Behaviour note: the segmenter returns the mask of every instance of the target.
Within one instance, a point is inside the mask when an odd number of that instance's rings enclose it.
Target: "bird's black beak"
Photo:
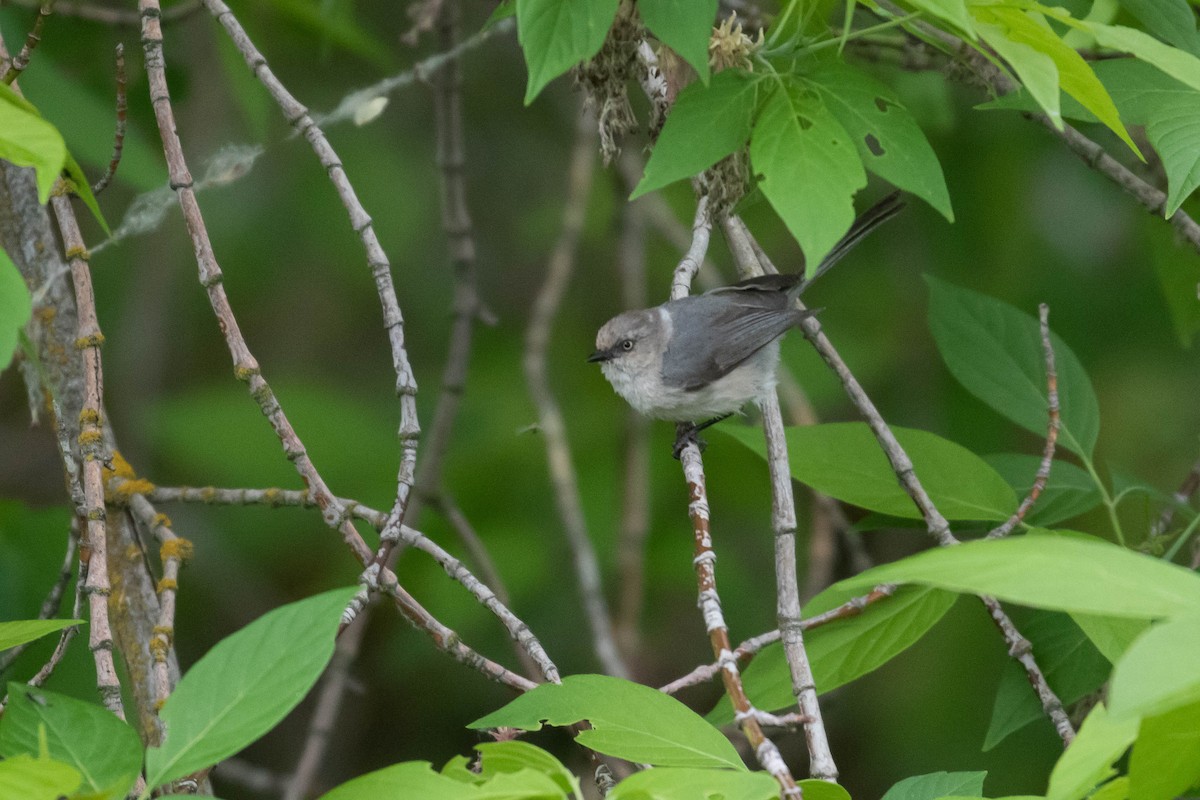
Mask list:
[[[595,363],[608,361],[613,358],[613,353],[609,350],[597,350],[590,355],[587,359],[587,363]]]

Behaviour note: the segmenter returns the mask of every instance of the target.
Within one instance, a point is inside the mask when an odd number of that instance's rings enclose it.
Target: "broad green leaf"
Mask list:
[[[708,86],[693,82],[681,92],[671,109],[646,166],[645,174],[631,195],[632,199],[678,180],[686,179],[706,169],[743,146],[749,139],[758,83],[747,74],[733,69],[727,69],[715,75]]]
[[[926,12],[952,26],[958,32],[973,40],[978,38],[974,24],[963,0],[909,0],[909,4],[915,8]]]
[[[801,246],[810,274],[854,221],[853,194],[866,185],[866,176],[852,139],[814,90],[792,86],[778,88],[766,103],[754,126],[751,138],[750,153],[753,170],[759,177],[759,188]]]
[[[0,723],[0,754],[7,758],[22,754],[36,756],[41,753],[41,736],[44,731],[49,757],[70,766],[81,776],[83,788],[98,795],[124,797],[140,773],[143,755],[142,744],[136,732],[127,724],[101,706],[14,682],[8,684],[9,702]]]
[[[35,759],[27,755],[21,755],[0,760],[0,797],[24,800],[56,800],[73,793],[80,784],[80,775],[68,765],[48,759]]]
[[[1006,38],[1011,42],[1027,46],[1045,55],[1053,62],[1057,75],[1058,87],[1079,102],[1122,139],[1134,153],[1140,154],[1119,116],[1118,110],[1102,84],[1085,60],[1056,34],[1040,14],[1006,6],[974,6],[971,11],[979,22],[995,26],[1001,30],[1001,37],[997,37],[995,27],[987,32],[980,27],[980,34],[1007,59],[1007,55],[996,43],[997,38]],[[1038,89],[1029,86],[1031,92],[1045,108],[1042,95],[1045,90],[1044,77],[1038,76]],[[1047,111],[1061,128],[1061,121],[1057,114],[1057,92],[1053,102],[1055,112]],[[1014,69],[1025,83],[1025,77],[1020,68],[1013,64]],[[1090,23],[1081,23],[1091,32],[1097,25]]]
[[[1078,22],[1080,26],[1092,34],[1099,45],[1130,54],[1158,68],[1168,75],[1193,88],[1200,90],[1200,59],[1191,54],[1165,44],[1141,31],[1123,26],[1107,25],[1091,22]],[[1086,106],[1095,113],[1095,109],[1078,97]]]
[[[880,583],[917,583],[965,593],[987,595],[1031,607],[1123,617],[1156,618],[1200,613],[1200,577],[1181,567],[1104,542],[1063,536],[1021,536],[998,540],[970,541],[954,547],[932,549],[867,571],[836,585],[848,592],[863,591]],[[1112,708],[1116,714],[1115,693]]]
[[[983,783],[987,773],[981,772],[938,772],[906,778],[893,785],[883,796],[882,800],[937,800],[948,795],[983,797]]]
[[[1153,626],[1134,641],[1114,667],[1109,694],[1109,706],[1113,717],[1127,718],[1159,715],[1200,700],[1200,671],[1180,667],[1200,663],[1200,616],[1192,615],[1166,621]]]
[[[1100,616],[1082,613],[1073,613],[1072,618],[1098,650],[1110,663],[1115,664],[1136,638],[1150,626],[1149,620],[1145,619]]]
[[[378,800],[389,797],[409,797],[424,800],[462,800],[479,796],[473,786],[434,772],[427,761],[399,763],[355,778],[322,795],[319,800]]]
[[[814,779],[805,779],[797,782],[805,800],[851,800],[849,792],[843,787],[838,784]]]
[[[3,249],[0,249],[0,372],[6,369],[11,362],[17,348],[19,333],[32,316],[31,295],[18,269]],[[0,632],[0,650],[9,645],[3,645],[3,634]]]
[[[920,519],[921,514],[911,499],[899,485],[894,471],[866,422],[849,422],[786,428],[792,477],[823,493],[863,508],[898,517]],[[959,445],[926,431],[892,427],[892,431],[913,462],[915,473],[938,508],[950,520],[1004,520],[1017,508],[1017,496],[1004,480],[980,458]],[[723,431],[765,458],[765,444],[760,431],[746,427],[732,427]]]
[[[1101,497],[1093,479],[1086,471],[1068,462],[1054,459],[1043,490],[1025,519],[1027,523],[1046,527],[1085,513],[1100,504]],[[997,454],[983,457],[984,461],[1001,475],[1022,499],[1026,497],[1031,489],[1042,460],[1040,456],[1021,454]]]
[[[148,749],[146,761],[147,786],[154,787],[213,764],[251,744],[278,723],[310,690],[330,659],[342,610],[358,589],[352,586],[327,592],[273,610],[216,644],[185,674],[159,714],[167,729],[163,746]]]
[[[58,131],[52,124],[42,118],[34,107],[14,92],[8,85],[0,84],[0,158],[22,167],[31,167],[35,169],[40,203],[44,204],[48,201],[51,190],[66,162],[67,156],[66,145]]]
[[[957,599],[953,593],[922,587],[900,587],[893,597],[881,600],[867,607],[861,614],[815,628],[805,633],[805,643],[818,693],[828,692],[878,668],[915,643],[944,616]],[[794,703],[790,672],[780,645],[776,644],[763,650],[743,672],[743,681],[749,697],[756,707],[767,709],[784,708]],[[831,587],[813,598],[804,608],[804,617],[812,617],[836,607],[855,595]],[[724,699],[706,717],[717,726],[733,721],[732,705]]]
[[[1200,781],[1200,703],[1195,703],[1143,720],[1129,762],[1129,800],[1156,800],[1180,796]]]
[[[863,71],[840,62],[832,63],[806,77],[806,82],[819,92],[826,105],[852,138],[863,165],[870,171],[898,187],[923,199],[952,222],[953,212],[940,163],[920,128],[894,91]]]
[[[765,771],[738,771],[714,769],[670,767],[657,767],[636,772],[623,780],[607,795],[607,800],[771,800],[779,796],[779,784]],[[804,800],[812,800],[806,792]]]
[[[1148,32],[1194,55],[1200,55],[1200,36],[1197,32],[1195,14],[1187,0],[1120,0],[1120,5],[1129,12],[1143,24]]]
[[[84,620],[64,619],[50,619],[48,620],[23,620],[8,622],[0,622],[0,651],[8,649],[37,639],[75,624],[83,624]]]
[[[930,327],[942,357],[953,376],[972,394],[1015,423],[1044,437],[1049,419],[1044,357],[1038,320],[1003,302],[925,275],[930,288]],[[1095,393],[1081,363],[1064,341],[1051,330],[1058,382],[1061,427],[1058,444],[1090,460],[1099,432],[1099,410]]]
[[[545,684],[518,697],[502,708],[471,723],[468,728],[483,729],[506,726],[538,731],[544,722],[553,725],[570,725],[586,719],[591,723],[592,729],[580,732],[576,738],[580,744],[605,754],[658,766],[746,769],[738,753],[722,734],[677,700],[652,688],[615,678],[598,675],[577,675],[564,678],[562,684]]]
[[[1089,800],[1128,800],[1129,796],[1129,778],[1126,776],[1118,776],[1102,786],[1089,796]]]
[[[657,38],[676,52],[696,70],[702,82],[706,84],[709,80],[708,46],[717,11],[718,0],[638,0],[637,10],[645,24]]]
[[[1099,783],[1114,774],[1113,764],[1133,742],[1138,732],[1138,719],[1118,720],[1109,715],[1103,703],[1099,703],[1092,710],[1080,728],[1075,739],[1059,759],[1051,773],[1046,796],[1047,800],[1081,800]]]
[[[1014,622],[1033,647],[1033,653],[1049,684],[1063,704],[1074,703],[1099,687],[1109,675],[1110,665],[1069,615],[1056,612],[1013,608],[1011,612]],[[994,701],[992,715],[983,747],[985,751],[990,750],[1012,733],[1045,716],[1040,703],[1030,686],[1027,674],[1015,660],[1009,660],[1004,667]]]
[[[584,796],[577,778],[561,762],[548,752],[529,743],[518,740],[483,743],[475,746],[481,755],[481,767],[480,776],[486,779],[497,773],[514,773],[523,770],[531,770],[544,774],[556,783],[564,793],[572,793],[581,800]]]
[[[1043,52],[1023,42],[1009,37],[1006,28],[998,23],[990,11],[977,8],[971,9],[975,19],[975,26],[981,38],[1006,61],[1038,108],[1046,114],[1056,127],[1062,128],[1058,69],[1053,60]]]
[[[518,38],[523,51],[528,70],[528,81],[524,104],[529,105],[547,84],[576,64],[595,55],[603,44],[618,9],[618,0],[517,0]]]

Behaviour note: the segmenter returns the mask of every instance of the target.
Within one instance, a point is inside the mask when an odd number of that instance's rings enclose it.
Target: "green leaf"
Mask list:
[[[1129,796],[1129,778],[1126,776],[1120,776],[1111,780],[1099,788],[1089,796],[1089,800],[1128,800]]]
[[[959,33],[974,41],[978,38],[977,32],[963,0],[909,0],[909,4],[915,8],[926,12],[950,25]]]
[[[898,517],[920,519],[922,514],[900,486],[889,462],[866,422],[848,422],[786,428],[792,477],[827,495],[863,508]],[[980,458],[959,445],[926,431],[893,427],[892,431],[913,462],[915,473],[939,509],[950,520],[1004,520],[1017,508],[1017,498],[1006,482]],[[765,445],[761,432],[748,426],[722,430],[765,458]]]
[[[1200,663],[1200,617],[1193,615],[1156,624],[1135,640],[1114,667],[1109,694],[1109,707],[1113,716],[1123,718],[1159,715],[1185,705],[1200,701],[1200,671],[1180,667]]]
[[[74,157],[68,152],[64,168],[71,185],[70,188],[84,203],[101,226],[106,234],[111,235],[111,230],[102,213],[87,177]]]
[[[1118,110],[1102,84],[1085,60],[1054,32],[1041,14],[1006,6],[972,6],[977,22],[986,23],[979,28],[982,37],[1009,61],[1001,40],[1031,48],[1049,58],[1053,63],[1057,76],[1057,86],[1079,102],[1122,139],[1134,153],[1140,154],[1119,116]],[[1010,62],[1014,69],[1057,126],[1061,128],[1056,91],[1048,105],[1049,86],[1044,61],[1034,72],[1032,84],[1026,82],[1028,54],[1021,50],[1017,57],[1025,66]],[[1086,22],[1089,31],[1094,25]]]
[[[1143,32],[1132,28],[1084,21],[1076,22],[1078,26],[1092,34],[1099,45],[1130,54],[1156,67],[1168,75],[1193,88],[1200,90],[1200,59],[1191,54],[1165,44]],[[1086,106],[1095,113],[1095,109],[1077,97]]]
[[[837,784],[814,779],[805,779],[797,782],[805,800],[852,800],[849,792],[843,787]]]
[[[23,620],[7,622],[0,622],[0,651],[8,649],[35,640],[51,633],[76,624],[84,624],[84,620],[66,619],[51,619],[47,620]]]
[[[861,614],[818,627],[805,634],[806,649],[814,675],[814,683],[819,693],[828,692],[878,668],[915,643],[946,614],[958,598],[953,594],[928,587],[900,587],[893,596],[870,605]],[[780,645],[776,644],[763,650],[743,672],[743,681],[749,697],[756,707],[767,709],[781,709],[794,703],[790,671]],[[803,616],[812,617],[836,607],[855,596],[832,586],[815,597],[805,606]],[[716,726],[733,721],[732,705],[726,700],[717,705],[706,717]]]
[[[18,344],[19,334],[32,315],[31,295],[18,269],[1,247],[0,249],[0,372],[6,369],[11,363]],[[3,641],[0,637],[0,649],[4,649]]]
[[[806,82],[818,90],[828,108],[851,136],[862,162],[869,171],[924,200],[952,222],[953,212],[940,163],[920,128],[892,90],[863,71],[840,62],[831,63],[808,77]]]
[[[1047,800],[1081,800],[1099,783],[1114,774],[1113,764],[1137,737],[1138,723],[1136,719],[1118,720],[1109,715],[1103,703],[1099,703],[1092,710],[1080,728],[1075,739],[1059,759],[1051,773],[1046,796]]]
[[[975,797],[983,797],[983,783],[987,774],[985,770],[978,772],[939,772],[906,778],[893,785],[883,796],[882,800],[937,800],[948,795]]]
[[[482,26],[481,30],[487,30],[502,20],[516,15],[516,0],[501,0],[492,13]]]
[[[1100,504],[1101,497],[1093,479],[1086,471],[1068,462],[1054,459],[1043,490],[1025,519],[1028,524],[1046,527],[1085,513]],[[1041,463],[1041,457],[1023,454],[998,454],[983,456],[984,460],[1004,478],[1020,497],[1027,496],[1032,486]]]
[[[318,800],[378,800],[389,797],[409,797],[424,800],[460,800],[480,796],[473,786],[434,772],[427,761],[399,763],[355,778],[322,795]]]
[[[50,757],[78,771],[84,790],[107,797],[124,797],[141,771],[143,748],[137,733],[127,724],[101,706],[11,681],[8,686],[9,701],[0,724],[0,753],[7,758],[21,754],[40,755],[43,732]]]
[[[564,678],[562,684],[545,684],[518,697],[502,708],[471,723],[470,729],[483,729],[507,726],[531,731],[540,729],[543,722],[553,725],[571,725],[585,719],[591,723],[592,729],[580,732],[576,738],[579,744],[608,755],[658,766],[745,769],[742,760],[728,740],[717,730],[677,700],[652,688],[615,678],[598,675],[577,675]]]
[[[153,787],[211,765],[240,750],[267,732],[300,702],[319,677],[332,654],[341,611],[357,591],[357,586],[334,590],[274,609],[214,646],[185,674],[159,714],[168,731],[162,746],[147,750],[146,766],[148,786]]]
[[[529,105],[547,84],[576,64],[595,55],[603,44],[617,11],[619,0],[517,0],[518,38],[523,51],[528,70],[528,81],[524,104]]]
[[[657,767],[634,773],[620,782],[607,796],[607,800],[770,800],[779,796],[779,785],[768,773],[761,771],[753,772],[695,768]],[[811,800],[806,791],[804,800]]]
[[[1200,703],[1194,703],[1143,720],[1130,760],[1129,769],[1129,800],[1156,800],[1180,796],[1200,781]]]
[[[976,28],[981,38],[1006,61],[1038,108],[1042,109],[1058,129],[1062,127],[1058,70],[1053,59],[1040,50],[1018,39],[1010,38],[1004,26],[998,23],[990,9],[975,7],[971,10],[975,18]]]
[[[0,797],[24,800],[56,800],[73,793],[80,784],[80,775],[68,765],[46,759],[35,759],[27,755],[20,755],[0,761]]]
[[[67,156],[66,145],[58,131],[52,124],[42,118],[34,107],[18,95],[7,84],[0,84],[0,158],[22,167],[31,167],[35,169],[40,203],[45,204],[56,181],[66,162]]]
[[[1200,55],[1200,36],[1197,32],[1195,15],[1187,0],[1121,0],[1120,5],[1141,22],[1150,33],[1194,55]]]
[[[630,200],[678,180],[688,178],[706,169],[743,146],[749,138],[756,99],[757,82],[744,72],[728,68],[715,75],[707,87],[699,83],[692,83],[681,92],[671,109],[646,166],[645,174],[631,195]]]
[[[1064,705],[1076,702],[1098,688],[1110,674],[1110,665],[1070,616],[1062,613],[1036,610],[1026,611],[1014,608],[1012,614],[1014,623],[1033,646],[1033,653],[1050,686]],[[990,750],[1011,734],[1044,717],[1042,706],[1031,689],[1027,674],[1015,660],[1009,660],[1006,664],[997,690],[991,719],[983,747],[984,751]]]
[[[514,773],[523,770],[531,770],[544,774],[556,783],[565,794],[573,794],[578,798],[584,798],[578,779],[561,762],[548,752],[529,743],[518,740],[484,743],[474,746],[481,754],[481,776],[487,778],[500,773]]]
[[[1115,664],[1132,643],[1150,624],[1149,619],[1137,619],[1100,616],[1081,613],[1073,613],[1072,618],[1102,655],[1111,663]]]
[[[709,82],[708,46],[719,0],[639,0],[636,7],[645,24],[658,39],[671,48],[695,69],[703,83]]]
[[[810,274],[850,226],[855,218],[852,195],[866,184],[866,176],[850,136],[814,90],[788,85],[775,91],[762,109],[751,135],[750,156],[754,172],[759,176],[759,188],[801,246]]]
[[[1038,321],[1001,301],[973,291],[961,288],[926,275],[930,290],[930,326],[939,350],[951,373],[969,392],[1018,425],[1044,437],[1047,429],[1048,407],[1044,357]],[[1061,429],[1057,443],[1089,460],[1099,434],[1099,411],[1096,397],[1084,368],[1067,344],[1051,330],[1059,389]]]
[[[971,541],[952,547],[929,550],[892,563],[876,567],[838,584],[844,591],[861,591],[882,583],[917,583],[965,593],[986,595],[1032,607],[1123,617],[1158,618],[1200,613],[1200,577],[1186,569],[1105,542],[1064,536],[1021,536],[998,540]]]

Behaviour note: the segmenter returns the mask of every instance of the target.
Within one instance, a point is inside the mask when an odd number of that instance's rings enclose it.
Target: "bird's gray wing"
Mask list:
[[[756,303],[743,304],[727,296],[702,295],[671,308],[672,326],[671,340],[664,354],[662,376],[664,383],[687,390],[697,390],[724,376],[803,319],[806,313],[790,307],[781,307],[777,300],[773,309]]]

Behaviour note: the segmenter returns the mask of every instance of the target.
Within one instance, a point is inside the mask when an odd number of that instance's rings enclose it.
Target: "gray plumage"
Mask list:
[[[831,268],[869,232],[903,208],[895,193],[861,216],[820,265],[812,280],[805,281],[799,274],[761,276],[694,296],[670,301],[654,308],[626,312],[608,321],[597,333],[596,350],[588,360],[598,363],[614,389],[638,411],[648,416],[682,422],[695,422],[727,415],[774,390],[780,338],[813,312],[796,309],[795,299],[815,280]]]

